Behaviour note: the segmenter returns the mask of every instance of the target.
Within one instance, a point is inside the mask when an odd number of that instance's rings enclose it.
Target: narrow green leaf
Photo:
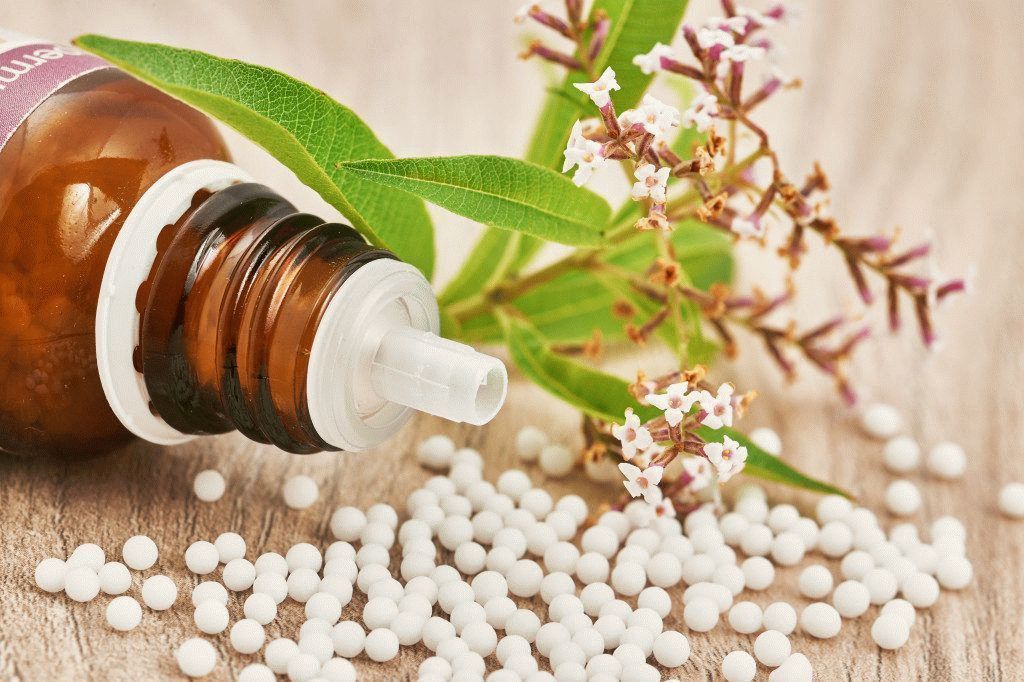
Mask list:
[[[843,489],[810,477],[784,463],[779,457],[772,456],[753,443],[747,436],[733,428],[725,428],[717,430],[701,427],[697,433],[707,441],[721,440],[723,435],[727,435],[748,449],[748,456],[743,473],[764,480],[776,482],[825,494],[834,494],[852,498],[852,494]]]
[[[633,56],[646,52],[657,42],[670,43],[681,21],[687,5],[687,0],[596,0],[590,14],[600,11],[607,15],[611,23],[611,30],[604,47],[595,61],[594,72],[599,75],[608,66],[615,70],[622,89],[612,94],[615,104],[619,111],[636,106],[654,76],[643,75],[632,63]],[[549,91],[539,115],[525,156],[526,160],[553,169],[559,169],[571,127],[576,120],[596,114],[586,97],[572,85],[589,80],[590,76],[580,71],[569,72],[560,86]],[[489,229],[481,239],[489,239],[488,248],[500,248],[507,252],[496,259],[500,269],[486,272],[468,261],[463,267],[467,271],[456,276],[462,283],[461,289],[468,297],[482,290],[485,276],[501,279],[510,272],[518,272],[528,265],[544,242],[528,236],[500,233],[494,236]],[[453,303],[458,300],[453,291],[448,301]]]
[[[643,421],[657,416],[658,410],[650,406],[642,406],[631,397],[626,381],[594,369],[552,352],[539,332],[526,322],[507,315],[500,315],[510,353],[517,367],[529,378],[547,391],[591,416],[611,422],[621,422],[626,408],[633,408]],[[698,434],[707,441],[720,440],[723,435],[727,435],[748,448],[748,457],[744,473],[756,477],[816,492],[836,494],[850,497],[849,493],[832,485],[813,479],[763,451],[735,429],[712,430],[701,426]]]
[[[446,286],[438,299],[442,306],[474,296],[498,283],[500,274],[505,271],[503,260],[514,256],[514,252],[505,247],[509,239],[517,239],[521,237],[519,233],[498,229],[488,229],[476,243],[458,273]]]
[[[607,341],[618,341],[624,338],[622,321],[611,315],[612,304],[619,299],[628,298],[643,311],[653,314],[653,307],[645,303],[646,299],[632,291],[622,282],[617,283],[583,270],[567,273],[515,299],[512,303],[547,340],[556,343],[577,343],[588,339],[596,328]],[[687,221],[679,225],[671,236],[684,273],[696,287],[706,290],[714,283],[731,281],[733,265],[730,240],[719,232],[696,221]],[[637,233],[636,237],[608,250],[605,261],[640,274],[657,258],[657,248],[652,233]],[[470,343],[499,342],[504,332],[494,315],[486,314],[462,322],[463,340]],[[691,362],[705,362],[714,345],[700,340],[691,350]],[[691,342],[699,329],[698,319],[691,327]],[[665,334],[671,333],[669,325],[664,325]]]
[[[362,179],[413,194],[453,212],[490,226],[518,232],[569,245],[592,246],[599,244],[610,213],[610,207],[600,196],[576,185],[565,176],[546,168],[515,159],[495,156],[459,156],[346,162],[338,165],[346,172]]]
[[[372,243],[389,249],[430,276],[434,261],[433,228],[422,201],[336,169],[335,163],[364,159],[384,159],[394,157],[356,114],[321,91],[275,70],[194,51],[155,44],[127,41],[87,34],[75,40],[78,45],[109,60],[127,72],[226,123],[266,149],[345,216]]]

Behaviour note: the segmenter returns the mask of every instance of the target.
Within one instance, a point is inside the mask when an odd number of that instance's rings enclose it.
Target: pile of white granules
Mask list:
[[[196,678],[212,673],[219,657],[210,639],[226,635],[234,649],[255,659],[237,677],[242,682],[257,682],[285,676],[294,682],[355,680],[357,673],[350,660],[363,656],[382,664],[421,642],[433,653],[418,668],[419,681],[650,681],[698,674],[685,666],[702,633],[724,626],[755,637],[749,649],[730,652],[721,661],[721,675],[730,682],[750,682],[762,665],[772,682],[801,682],[813,679],[812,661],[794,649],[790,636],[797,629],[816,639],[840,636],[844,620],[862,617],[872,605],[882,606],[871,627],[871,639],[884,650],[903,647],[913,631],[916,610],[932,607],[943,589],[958,590],[970,585],[974,571],[965,556],[965,528],[949,515],[933,521],[925,537],[909,522],[883,530],[873,512],[834,495],[820,498],[814,518],[803,517],[792,504],[768,505],[764,489],[752,483],[739,488],[730,509],[701,508],[684,518],[653,517],[642,501],[593,518],[585,500],[573,494],[555,500],[523,470],[507,470],[492,483],[482,478],[483,459],[474,449],[456,447],[447,436],[433,436],[420,444],[416,455],[423,466],[441,472],[407,497],[404,516],[386,504],[336,509],[329,523],[336,540],[324,548],[301,541],[283,553],[251,554],[243,537],[230,532],[191,544],[184,554],[185,566],[201,580],[190,593],[198,636],[180,643],[174,654],[182,673]],[[139,625],[144,609],[127,593],[132,583],[130,572],[155,566],[159,552],[151,539],[138,535],[125,542],[119,564],[93,543],[79,546],[67,560],[44,558],[34,574],[39,588],[83,602],[108,593],[107,621],[114,630],[128,631]],[[811,561],[799,574],[798,591],[812,602],[801,610],[782,600],[762,606],[751,600],[775,581],[776,566],[793,566]],[[306,620],[294,637],[266,640],[265,630],[286,598],[304,604]],[[166,610],[176,603],[178,588],[166,575],[154,575],[142,583],[141,600],[152,611]],[[309,477],[294,477],[285,483],[283,497],[292,508],[309,508],[319,497],[318,485]],[[548,438],[529,426],[517,441],[517,452],[526,463],[536,461]],[[200,500],[215,501],[225,492],[225,481],[216,471],[199,474],[194,489]],[[904,442],[888,448],[885,461],[893,470],[908,471],[913,448]],[[230,623],[229,592],[244,594],[243,618]],[[812,560],[813,554],[840,560],[839,576]],[[889,506],[894,513],[911,513],[904,497],[893,493]],[[889,435],[881,422],[873,427],[865,414],[864,427],[877,436]],[[670,614],[691,632],[666,629]],[[561,455],[551,469],[566,470]]]

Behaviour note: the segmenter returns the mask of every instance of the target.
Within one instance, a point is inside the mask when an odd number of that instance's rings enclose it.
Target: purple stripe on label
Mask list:
[[[5,49],[0,43],[0,150],[32,111],[56,91],[74,79],[93,71],[112,66],[104,60],[74,48],[57,44],[38,42]]]

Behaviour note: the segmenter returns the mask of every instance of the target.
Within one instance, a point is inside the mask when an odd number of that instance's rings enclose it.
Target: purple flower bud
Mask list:
[[[699,42],[696,31],[691,25],[684,25],[682,29],[683,36],[694,56],[699,60],[703,60],[704,51]]]
[[[546,12],[538,5],[533,5],[528,12],[528,16],[542,25],[552,29],[564,36],[571,39],[573,38],[572,32],[568,24],[560,18]]]
[[[772,78],[767,81],[756,91],[748,99],[744,104],[745,109],[749,111],[764,101],[778,90],[782,83],[781,79],[777,78]]]
[[[845,403],[849,406],[855,405],[857,401],[857,396],[849,382],[844,377],[837,380],[837,387]]]
[[[871,336],[871,331],[869,327],[864,327],[853,334],[849,336],[845,342],[836,350],[837,357],[844,357],[849,355],[857,345]]]
[[[660,59],[661,69],[680,74],[699,81],[703,80],[704,76],[701,72],[693,67],[681,63],[669,57],[663,56]]]
[[[837,240],[850,249],[863,253],[872,253],[883,252],[889,249],[892,244],[892,238],[882,235],[876,235],[863,238]]]
[[[601,51],[605,44],[608,36],[610,25],[610,21],[606,16],[598,21],[593,31],[588,51],[588,56],[591,61],[595,60],[598,55]]]
[[[844,316],[838,315],[801,336],[798,340],[801,344],[805,344],[810,341],[819,338],[828,334],[843,324],[846,320]]]
[[[783,3],[779,3],[773,6],[764,13],[765,16],[780,21],[784,21],[791,17],[792,13],[787,9]]]
[[[521,56],[526,59],[530,56],[535,55],[541,58],[566,67],[572,70],[583,70],[584,68],[581,62],[573,56],[551,49],[537,41],[530,45],[526,52]]]
[[[937,287],[935,291],[935,300],[940,301],[947,296],[954,293],[966,293],[968,289],[967,281],[964,279],[953,279]]]
[[[933,346],[937,338],[932,322],[931,313],[926,296],[922,295],[917,295],[914,300],[915,304],[915,310],[923,342],[929,348]]]
[[[888,315],[890,331],[897,332],[901,325],[900,320],[898,288],[890,281],[887,291]]]
[[[927,291],[932,282],[929,278],[913,275],[908,275],[897,273],[889,273],[888,278],[901,287],[916,293]]]
[[[858,293],[865,304],[872,304],[874,297],[858,262],[852,254],[846,254],[846,261],[849,271],[855,283]]]
[[[908,263],[926,256],[930,253],[932,246],[930,242],[925,242],[908,250],[889,258],[885,261],[885,265],[890,268],[897,267]]]

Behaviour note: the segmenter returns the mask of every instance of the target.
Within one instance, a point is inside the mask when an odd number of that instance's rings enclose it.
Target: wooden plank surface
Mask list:
[[[840,637],[823,643],[796,635],[794,648],[809,655],[821,680],[1018,680],[1024,678],[1024,524],[1004,520],[994,510],[999,485],[1024,478],[1020,444],[1024,438],[1024,302],[1019,271],[1024,249],[1021,197],[1024,101],[1020,91],[1022,6],[1019,2],[807,2],[802,23],[788,31],[789,70],[805,79],[804,89],[781,98],[762,114],[794,175],[820,158],[835,185],[833,211],[852,230],[901,225],[910,236],[938,235],[941,261],[954,273],[970,261],[978,266],[977,294],[943,313],[944,345],[928,356],[912,335],[874,340],[855,362],[863,394],[899,405],[925,447],[945,438],[959,441],[969,450],[969,470],[962,481],[942,484],[919,475],[925,501],[915,523],[952,513],[965,521],[977,581],[961,594],[947,594],[920,616],[907,646],[895,653],[880,652],[870,641],[870,616],[845,623]],[[194,583],[180,559],[187,544],[232,529],[247,538],[251,551],[284,550],[296,541],[328,542],[330,513],[339,504],[399,503],[428,476],[409,454],[416,440],[441,430],[484,453],[489,477],[511,464],[513,433],[524,424],[535,423],[572,445],[580,442],[575,414],[519,379],[502,414],[486,429],[454,427],[426,418],[417,420],[396,440],[368,454],[292,457],[229,435],[167,450],[142,444],[86,464],[0,459],[0,680],[134,680],[177,677],[171,650],[194,630],[188,592]],[[490,152],[515,154],[523,145],[544,83],[534,68],[513,58],[521,37],[508,18],[519,2],[411,1],[151,2],[42,2],[0,6],[0,25],[61,40],[87,31],[180,44],[272,65],[319,85],[358,111],[398,154]],[[810,377],[786,388],[760,354],[748,353],[716,373],[762,392],[746,425],[771,425],[783,435],[788,460],[857,492],[864,503],[879,511],[888,476],[880,466],[880,446],[862,437],[823,381]],[[130,634],[113,634],[103,623],[104,597],[82,606],[34,589],[31,571],[38,560],[92,541],[117,554],[124,539],[139,532],[153,536],[162,551],[158,567],[176,579],[182,594],[174,608],[162,614],[145,613],[142,626]],[[831,254],[802,270],[798,279],[810,319],[854,303],[840,263]],[[692,634],[693,656],[678,674],[683,679],[717,679],[723,654],[752,642],[721,625],[709,635]],[[239,163],[314,211],[331,212],[265,155],[232,135]],[[285,475],[310,473],[322,483],[321,503],[304,512],[289,511],[278,499]],[[440,215],[440,272],[450,274],[468,249],[469,223]],[[408,679],[427,652],[404,648],[397,662],[383,667],[361,659],[356,663],[366,679]],[[228,477],[228,493],[216,504],[201,504],[189,493],[193,475],[214,466]],[[796,569],[788,569],[769,591],[752,597],[762,606],[779,597],[803,604],[795,589]],[[217,678],[229,678],[249,662],[219,637]],[[609,492],[576,477],[550,484],[554,492],[582,491],[595,504]],[[744,252],[744,280],[778,273],[770,259]],[[294,635],[301,609],[289,602],[268,632]],[[776,497],[810,510],[814,496],[780,491]],[[627,356],[612,363],[628,374],[637,362]],[[713,12],[710,1],[694,0],[696,13]]]

